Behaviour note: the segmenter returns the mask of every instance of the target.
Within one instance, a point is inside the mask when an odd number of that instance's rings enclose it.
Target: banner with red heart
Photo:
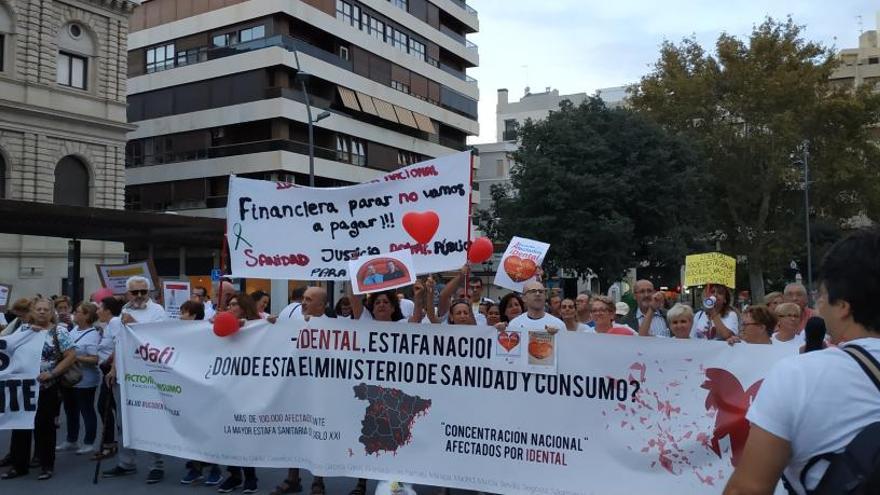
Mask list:
[[[407,233],[419,244],[427,244],[432,240],[439,227],[440,219],[436,212],[431,211],[425,212],[409,212],[404,215],[402,219],[403,226]]]
[[[524,283],[534,278],[549,249],[549,244],[524,238],[514,237],[511,241],[502,257],[501,264],[495,275],[494,285],[519,292],[523,291]]]

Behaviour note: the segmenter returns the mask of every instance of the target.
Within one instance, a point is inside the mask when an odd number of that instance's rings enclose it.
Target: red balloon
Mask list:
[[[440,220],[436,212],[431,211],[425,212],[409,212],[404,215],[402,219],[403,226],[406,231],[414,240],[420,244],[426,244],[431,241],[438,229]]]
[[[473,241],[468,251],[468,259],[470,263],[483,263],[492,257],[494,251],[494,247],[490,239],[486,237],[481,237]]]
[[[218,312],[215,316],[213,324],[213,330],[215,334],[220,337],[227,337],[237,332],[240,328],[240,322],[232,312],[225,311],[223,312]]]

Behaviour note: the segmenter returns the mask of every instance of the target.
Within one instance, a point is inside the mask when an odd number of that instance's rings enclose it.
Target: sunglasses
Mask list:
[[[129,290],[128,293],[137,296],[139,295],[142,296],[148,294],[149,291],[147,290]]]

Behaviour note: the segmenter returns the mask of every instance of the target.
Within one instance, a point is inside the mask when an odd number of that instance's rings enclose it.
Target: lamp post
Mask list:
[[[806,262],[807,266],[807,295],[808,303],[812,302],[813,277],[812,270],[811,234],[810,219],[810,211],[809,190],[810,186],[809,173],[809,141],[805,140],[802,145],[804,174],[804,190],[805,218],[806,252],[807,258]]]

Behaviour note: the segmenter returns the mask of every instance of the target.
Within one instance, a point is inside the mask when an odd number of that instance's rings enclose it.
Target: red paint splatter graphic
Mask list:
[[[725,437],[729,437],[732,451],[732,465],[736,466],[744,448],[749,431],[749,423],[745,417],[747,411],[758,391],[763,380],[758,381],[745,390],[738,379],[728,371],[717,368],[708,368],[706,372],[707,380],[700,386],[709,391],[705,404],[707,410],[717,410],[715,426],[711,442],[711,447],[718,457],[722,457],[719,441]]]

